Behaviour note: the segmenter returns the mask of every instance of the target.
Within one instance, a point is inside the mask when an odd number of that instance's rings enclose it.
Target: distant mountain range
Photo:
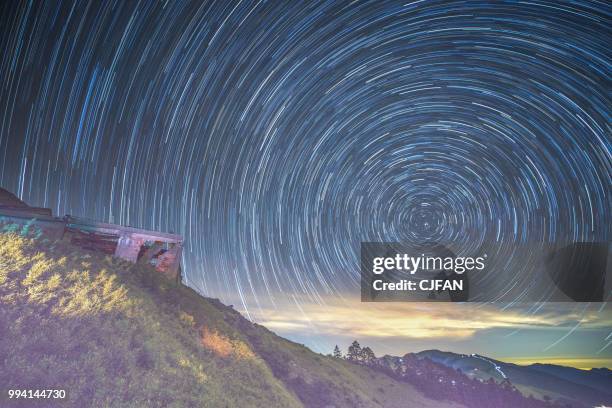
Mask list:
[[[583,407],[612,406],[612,371],[606,368],[599,368],[588,370],[582,370],[570,367],[547,364],[535,364],[524,366],[503,362],[476,354],[467,355],[435,350],[429,350],[416,353],[411,353],[401,357],[386,356],[378,359],[378,364],[396,372],[400,366],[414,365],[414,359],[425,360],[453,369],[481,382],[485,382],[493,380],[497,383],[509,382],[525,396],[532,396],[540,400],[547,399],[564,404]]]

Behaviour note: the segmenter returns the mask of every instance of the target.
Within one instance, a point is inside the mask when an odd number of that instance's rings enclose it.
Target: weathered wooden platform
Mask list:
[[[160,272],[174,279],[180,280],[180,265],[182,253],[183,240],[180,235],[100,222],[84,218],[67,215],[61,218],[52,216],[52,209],[44,208],[30,207],[10,193],[0,188],[0,224],[13,224],[34,226],[47,236],[53,239],[65,239],[76,245],[85,249],[111,254],[134,263],[139,262],[151,264]]]

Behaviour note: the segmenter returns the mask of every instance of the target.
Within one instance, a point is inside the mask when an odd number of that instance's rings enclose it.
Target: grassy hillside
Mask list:
[[[436,407],[457,406],[427,399],[408,384],[402,383],[374,370],[316,354],[302,346],[283,339],[262,327],[251,323],[232,309],[213,299],[205,299],[192,290],[169,281],[146,265],[134,265],[119,259],[81,250],[66,243],[23,237],[13,233],[0,234],[0,382],[3,399],[0,406],[47,406],[45,401],[8,401],[6,389],[56,388],[67,390],[68,401],[60,406],[129,407],[326,407]]]

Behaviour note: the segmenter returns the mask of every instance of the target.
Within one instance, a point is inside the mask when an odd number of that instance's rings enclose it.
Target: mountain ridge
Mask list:
[[[416,353],[409,353],[404,356],[411,355],[421,358],[427,358],[433,361],[462,372],[473,378],[478,378],[485,381],[491,378],[497,381],[510,380],[523,394],[528,395],[532,394],[538,398],[551,397],[580,406],[592,406],[605,403],[609,405],[612,401],[612,371],[606,368],[599,368],[588,370],[581,370],[576,368],[550,364],[533,364],[524,366],[505,362],[476,354],[461,354],[437,350],[424,350]]]

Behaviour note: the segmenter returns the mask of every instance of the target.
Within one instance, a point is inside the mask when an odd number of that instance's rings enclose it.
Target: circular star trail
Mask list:
[[[609,241],[610,233],[612,160],[610,130],[610,7],[604,2],[535,1],[529,3],[452,1],[362,2],[121,2],[3,2],[0,75],[0,183],[33,204],[52,207],[56,214],[74,214],[111,222],[180,233],[187,241],[184,257],[186,282],[212,296],[238,292],[244,299],[278,298],[281,293],[297,293],[315,300],[358,287],[358,251],[360,241],[456,242],[473,249],[485,242]]]

